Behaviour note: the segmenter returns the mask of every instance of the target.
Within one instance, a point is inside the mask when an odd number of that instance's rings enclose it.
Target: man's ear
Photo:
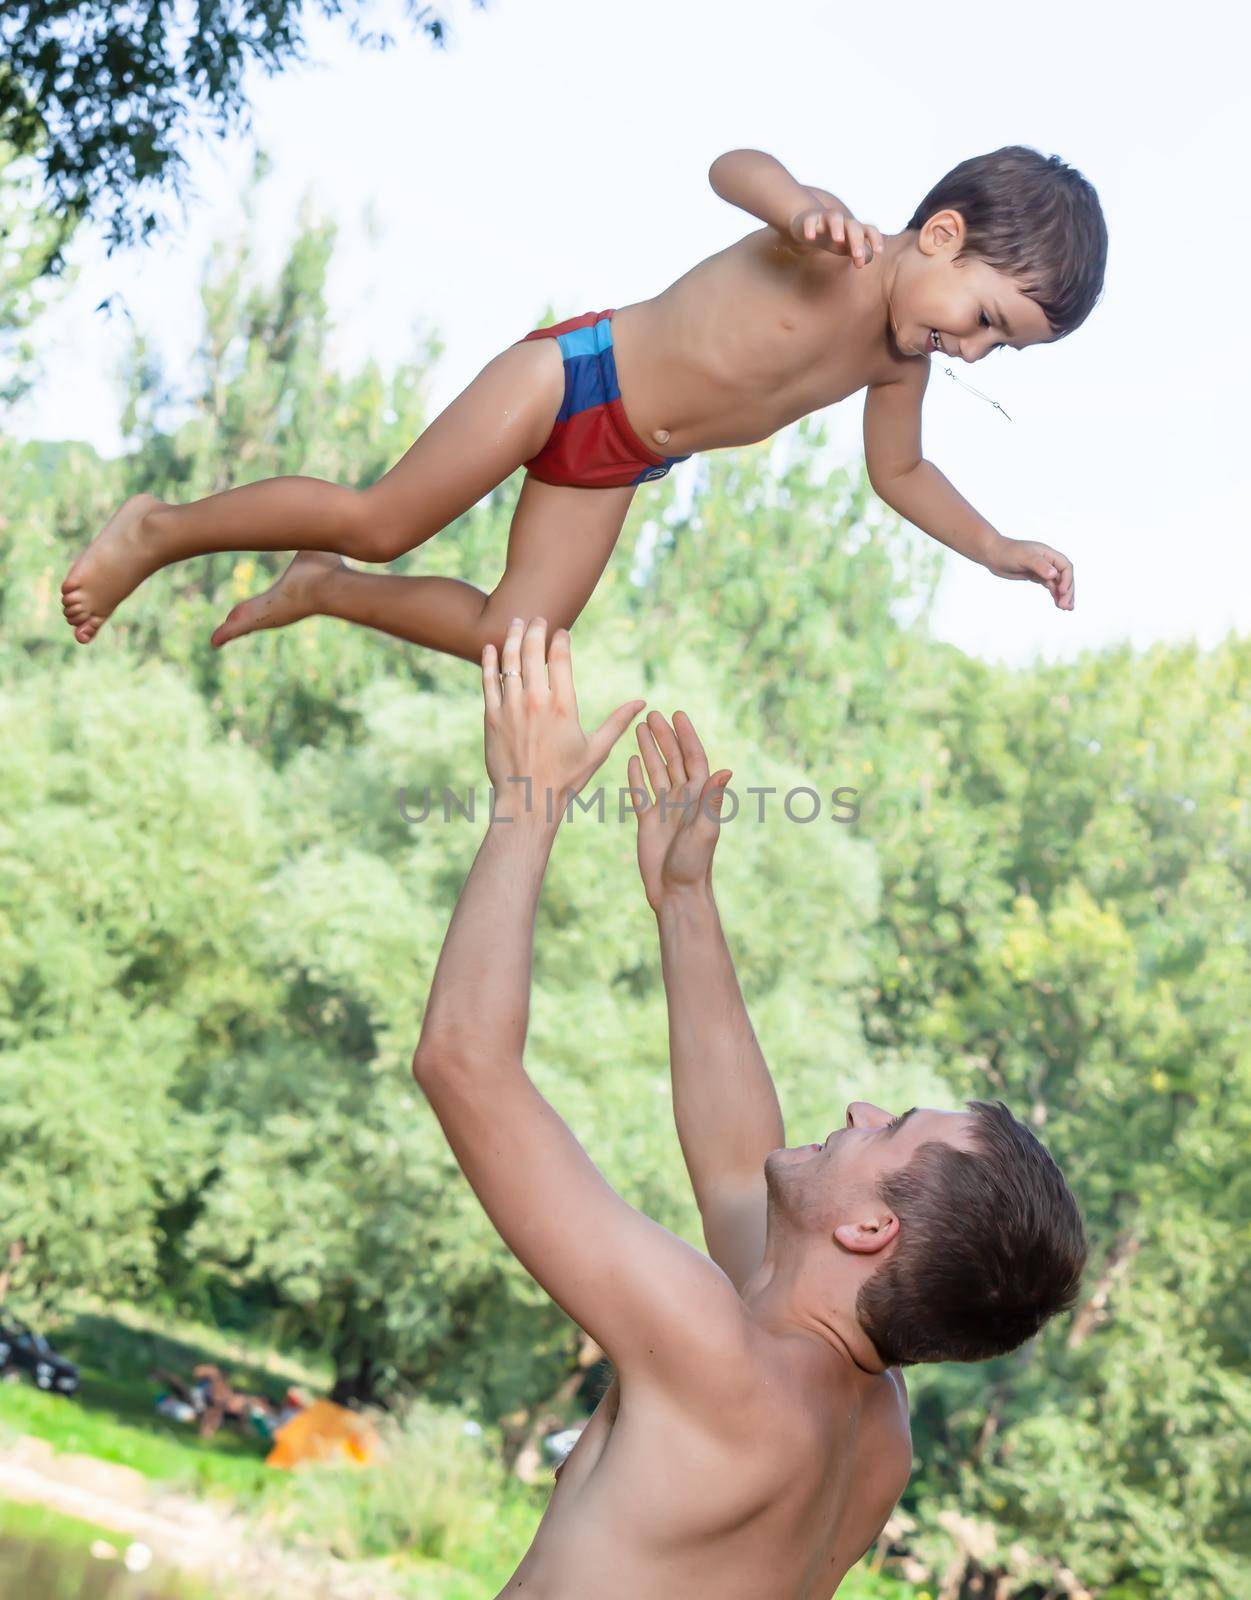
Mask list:
[[[929,255],[948,254],[955,257],[963,247],[966,231],[965,221],[958,211],[947,208],[934,214],[925,221],[920,230],[917,243],[923,254]]]
[[[851,1253],[864,1254],[877,1253],[891,1243],[899,1234],[899,1220],[891,1211],[880,1215],[838,1225],[834,1231],[834,1239]]]

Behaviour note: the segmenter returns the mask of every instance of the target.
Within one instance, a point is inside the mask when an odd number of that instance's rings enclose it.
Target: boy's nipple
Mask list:
[[[662,428],[654,430],[653,437],[656,443],[662,445],[666,444],[669,440],[670,436],[669,430]]]

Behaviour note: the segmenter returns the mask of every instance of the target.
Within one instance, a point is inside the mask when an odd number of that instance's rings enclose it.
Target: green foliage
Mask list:
[[[248,121],[244,77],[250,67],[271,75],[305,58],[305,21],[310,10],[347,20],[352,38],[380,49],[395,43],[388,31],[370,26],[373,0],[199,0],[193,9],[163,0],[145,6],[115,5],[94,0],[16,0],[0,12],[0,140],[35,158],[56,212],[75,219],[90,212],[105,224],[113,244],[149,235],[162,220],[155,205],[164,188],[181,197],[186,173],[185,146],[190,135],[208,130],[221,134]],[[447,32],[444,10],[415,0],[404,0],[409,20],[439,45]]]
[[[0,136],[0,375],[0,403],[12,404],[28,390],[36,373],[35,353],[25,333],[49,299],[50,285],[45,273],[64,245],[73,225],[63,217],[58,218],[36,200],[30,163],[19,160],[13,146]]]
[[[504,1565],[512,1554],[524,1549],[545,1497],[507,1477],[488,1438],[467,1431],[462,1416],[419,1401],[399,1419],[385,1421],[381,1429],[382,1453],[377,1463],[364,1469],[345,1467],[297,1473],[280,1514],[283,1531],[351,1562],[403,1551],[412,1556],[437,1559],[505,1582],[512,1568]]]
[[[1247,1589],[1247,1268],[1251,823],[1251,642],[1104,652],[1023,673],[977,663],[926,635],[935,555],[885,518],[858,473],[828,467],[820,431],[807,428],[781,463],[766,449],[712,455],[687,511],[668,482],[640,499],[613,564],[577,629],[581,699],[591,717],[632,692],[693,712],[715,759],[733,765],[742,807],[720,848],[718,892],[746,992],[794,1131],[821,1135],[853,1094],[900,1106],[1000,1095],[1043,1132],[1083,1198],[1093,1248],[1086,1297],[1073,1317],[1006,1361],[913,1375],[917,1471],[903,1507],[907,1530],[878,1558],[1035,1600],[1073,1575],[1105,1600],[1197,1600]],[[24,1240],[12,1293],[52,1307],[80,1289],[134,1292],[258,1323],[333,1359],[340,1379],[476,1414],[489,1426],[551,1395],[568,1369],[573,1330],[496,1240],[406,1072],[432,967],[479,830],[439,814],[440,790],[483,789],[477,683],[467,668],[322,619],[212,653],[209,630],[278,560],[220,555],[157,574],[84,652],[75,649],[54,605],[60,573],[124,492],[141,486],[181,500],[236,480],[301,469],[360,484],[387,467],[421,427],[428,348],[391,370],[331,371],[323,283],[334,234],[308,220],[277,283],[257,286],[245,252],[220,252],[205,288],[205,333],[196,395],[178,405],[141,344],[132,363],[126,458],[102,463],[81,446],[0,444],[9,497],[0,546],[0,921],[0,1246]],[[692,1241],[700,1235],[668,1109],[663,997],[653,928],[634,877],[632,821],[617,821],[624,756],[605,775],[605,820],[575,818],[560,842],[540,911],[530,1061],[535,1076],[625,1197]],[[511,495],[506,487],[403,564],[491,583],[500,568]],[[380,1547],[399,1513],[382,1494],[375,1524],[346,1509],[343,1538],[359,1550]],[[788,821],[781,797],[805,785],[825,796],[818,821]],[[435,792],[426,821],[405,820],[397,793]],[[855,789],[860,821],[841,827],[828,797]]]

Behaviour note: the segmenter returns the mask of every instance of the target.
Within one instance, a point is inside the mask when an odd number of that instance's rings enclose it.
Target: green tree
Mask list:
[[[13,404],[29,387],[36,373],[34,353],[26,332],[48,301],[49,288],[44,275],[68,237],[68,224],[55,218],[36,200],[30,164],[19,161],[11,144],[0,141],[0,403]]]
[[[370,24],[377,8],[372,0],[200,0],[193,9],[165,0],[154,3],[113,5],[97,0],[20,0],[0,11],[0,140],[35,158],[55,211],[71,220],[93,214],[116,245],[149,235],[162,221],[156,205],[163,190],[182,196],[187,163],[183,151],[190,135],[208,130],[221,134],[247,121],[245,74],[251,66],[271,76],[305,57],[307,17],[311,11],[345,19],[353,40],[380,49],[395,43],[390,32]],[[407,0],[404,8],[413,26],[441,45],[446,37],[446,8]]]

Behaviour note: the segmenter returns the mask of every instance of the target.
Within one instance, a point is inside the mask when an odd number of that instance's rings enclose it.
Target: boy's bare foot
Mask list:
[[[145,515],[165,504],[152,494],[138,494],[127,499],[71,567],[61,587],[63,613],[79,644],[89,643],[115,608],[147,577],[164,564],[151,540],[143,536],[142,525]]]
[[[312,551],[302,551],[297,554],[277,581],[267,590],[242,602],[233,608],[212,635],[211,643],[218,648],[231,640],[251,632],[283,627],[319,611],[320,592],[329,573],[336,570],[345,570],[345,563],[335,554]]]

